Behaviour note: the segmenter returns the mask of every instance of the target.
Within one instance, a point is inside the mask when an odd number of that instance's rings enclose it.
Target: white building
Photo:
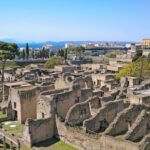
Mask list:
[[[65,48],[73,48],[77,47],[77,45],[72,43],[66,43],[65,46]]]
[[[54,52],[55,52],[59,49],[58,48],[53,46],[54,45],[47,45],[49,44],[45,45],[41,48],[46,48],[44,49],[49,50],[49,53]]]

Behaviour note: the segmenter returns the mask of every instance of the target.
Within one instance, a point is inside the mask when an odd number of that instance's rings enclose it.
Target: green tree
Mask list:
[[[83,56],[84,52],[85,52],[85,48],[81,46],[80,47],[68,48],[67,47],[68,54],[73,54],[80,57]]]
[[[53,55],[54,57],[54,52],[52,50],[50,53],[51,58]]]
[[[64,58],[66,61],[68,57],[68,49],[65,49]]]
[[[116,58],[118,54],[119,55],[123,53],[119,50],[114,50],[116,51],[107,51],[105,54],[106,57],[112,58]]]
[[[57,53],[57,56],[64,57],[64,50],[63,49],[59,49]]]
[[[47,58],[49,57],[49,51],[43,47],[42,51],[41,52],[41,58],[44,58],[42,59]]]
[[[142,55],[143,51],[142,53],[142,50],[137,50],[137,52],[133,59],[133,61],[137,61]]]
[[[23,48],[22,55],[22,56],[23,61],[26,57],[25,50]]]
[[[150,62],[150,52],[147,57],[148,62]]]
[[[29,57],[29,46],[27,42],[26,46],[25,51],[26,49],[26,58],[28,61]]]
[[[54,56],[50,58],[49,59],[45,64],[45,66],[44,64],[45,68],[53,68],[57,65],[62,65],[63,63],[63,61],[60,57]]]
[[[121,69],[117,74],[116,72],[116,78],[119,79],[122,77],[130,76],[134,77],[138,77],[142,80],[149,77],[150,75],[150,63],[147,59],[147,58],[143,56],[141,57],[136,61],[128,64],[123,67],[125,68]]]
[[[4,75],[5,67],[7,60],[11,60],[15,58],[15,55],[17,55],[19,51],[18,48],[18,46],[14,43],[10,43],[0,42],[0,60],[2,64],[2,84],[4,81]]]
[[[33,49],[31,55],[33,56],[31,56],[34,60],[35,56],[35,51]]]

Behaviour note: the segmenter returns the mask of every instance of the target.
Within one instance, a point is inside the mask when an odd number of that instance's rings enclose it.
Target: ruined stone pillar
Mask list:
[[[6,150],[6,141],[4,136],[3,139],[3,150]]]

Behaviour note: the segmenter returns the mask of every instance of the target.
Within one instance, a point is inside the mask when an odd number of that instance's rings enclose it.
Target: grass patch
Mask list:
[[[50,149],[48,150],[78,150],[69,145],[61,141],[58,142],[52,145]],[[42,150],[42,149],[41,148],[41,150]]]
[[[118,135],[120,136],[116,136],[115,138],[120,141],[123,141],[124,139],[123,135]]]
[[[54,138],[47,140],[43,142],[41,142],[35,145],[35,148],[38,148],[40,150],[78,150],[76,148],[72,147],[72,146],[67,144],[62,141],[59,140],[55,138]]]
[[[8,133],[16,135],[19,137],[22,137],[24,126],[24,125],[17,123],[19,122],[13,121],[9,121],[7,122],[3,122],[2,124],[2,128],[6,130]]]
[[[0,119],[5,118],[7,117],[5,113],[4,115],[0,110]]]

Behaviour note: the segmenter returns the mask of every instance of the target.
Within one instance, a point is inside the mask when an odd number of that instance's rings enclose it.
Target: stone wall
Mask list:
[[[21,117],[21,103],[20,105],[21,101],[20,103],[20,98],[18,94],[18,90],[12,88],[9,96],[9,100],[11,104],[12,110],[12,117],[14,120],[14,110],[17,111],[17,118],[16,119],[21,123],[22,122]],[[14,103],[16,103],[16,107],[14,109]]]
[[[62,76],[62,77],[57,78],[55,82],[55,89],[71,88],[70,87],[72,86],[72,82],[70,80],[70,83],[67,79],[66,81],[66,78]]]
[[[98,109],[102,106],[101,103],[101,99],[97,96],[95,96],[90,98],[89,97],[88,101],[90,105],[90,108],[93,109]]]
[[[71,87],[76,84],[80,84],[81,89],[82,88],[86,88],[93,89],[93,84],[91,76],[87,76],[74,78],[75,79],[70,78],[70,76],[63,76],[59,78],[55,81],[55,89],[72,88]]]
[[[96,132],[105,130],[108,126],[114,119],[118,113],[124,109],[124,104],[122,100],[117,101],[109,102],[107,104],[100,108],[97,114],[89,119],[85,120],[83,124],[86,131],[92,132]]]
[[[92,93],[93,94],[91,89],[87,88],[89,89],[84,89],[86,88],[82,89],[81,90],[81,100],[82,102],[86,101],[89,97],[92,97]]]
[[[28,145],[30,147],[34,145],[32,144],[36,144],[42,141],[49,139],[53,137],[55,133],[55,129],[54,118],[52,117],[53,118],[42,119],[36,120],[28,119],[25,124],[24,135],[24,143]]]
[[[37,119],[46,118],[47,118],[51,117],[54,112],[54,101],[52,101],[52,97],[46,97],[42,95],[41,94],[38,98],[37,105]]]
[[[150,150],[150,134],[147,134],[141,141],[139,145],[140,145],[140,149],[143,150]]]
[[[75,103],[83,101],[81,99],[81,90],[79,85],[75,85],[71,90],[57,94],[54,96],[54,100],[56,103],[56,111],[58,116],[63,120],[65,120],[67,113],[71,106],[72,107]]]
[[[26,119],[29,118],[36,119],[37,109],[37,97],[38,95],[37,90],[36,88],[32,88],[34,89],[19,92],[21,107],[20,111],[21,113],[21,123],[25,123]]]
[[[76,104],[70,108],[67,114],[65,122],[66,122],[66,124],[73,126],[82,124],[84,120],[90,118],[91,116],[89,104],[88,102],[84,102]]]
[[[93,96],[97,96],[102,97],[104,96],[104,91],[100,90],[97,90],[93,91]]]
[[[41,92],[45,91],[54,90],[55,88],[54,84],[52,84],[50,85],[40,86],[38,87],[40,91]]]
[[[70,144],[79,149],[80,150],[139,150],[138,145],[129,141],[120,141],[115,139],[115,138],[109,136],[101,135],[103,136],[96,134],[86,134],[86,133],[81,130],[83,129],[69,127],[63,126],[65,125],[57,120],[56,122],[57,126],[57,131],[56,137],[57,137],[66,143]]]
[[[150,114],[145,112],[145,110],[143,110],[139,115],[135,121],[134,123],[126,134],[125,137],[125,139],[129,140],[134,141],[140,140],[142,138],[148,133],[150,133]]]
[[[105,133],[106,134],[110,135],[114,135],[121,134],[127,131],[128,131],[128,129],[134,122],[136,118],[144,108],[144,106],[140,105],[130,105],[129,107],[125,109],[117,115],[117,116],[114,120],[109,126],[106,130]]]
[[[110,95],[106,96],[104,96],[100,98],[101,102],[102,105],[107,104],[105,103],[110,102],[114,100],[114,99],[115,98]]]
[[[73,82],[73,86],[75,84],[80,84],[81,89],[82,88],[86,88],[93,89],[93,82],[91,76],[83,76],[85,77],[80,77],[76,78]]]

